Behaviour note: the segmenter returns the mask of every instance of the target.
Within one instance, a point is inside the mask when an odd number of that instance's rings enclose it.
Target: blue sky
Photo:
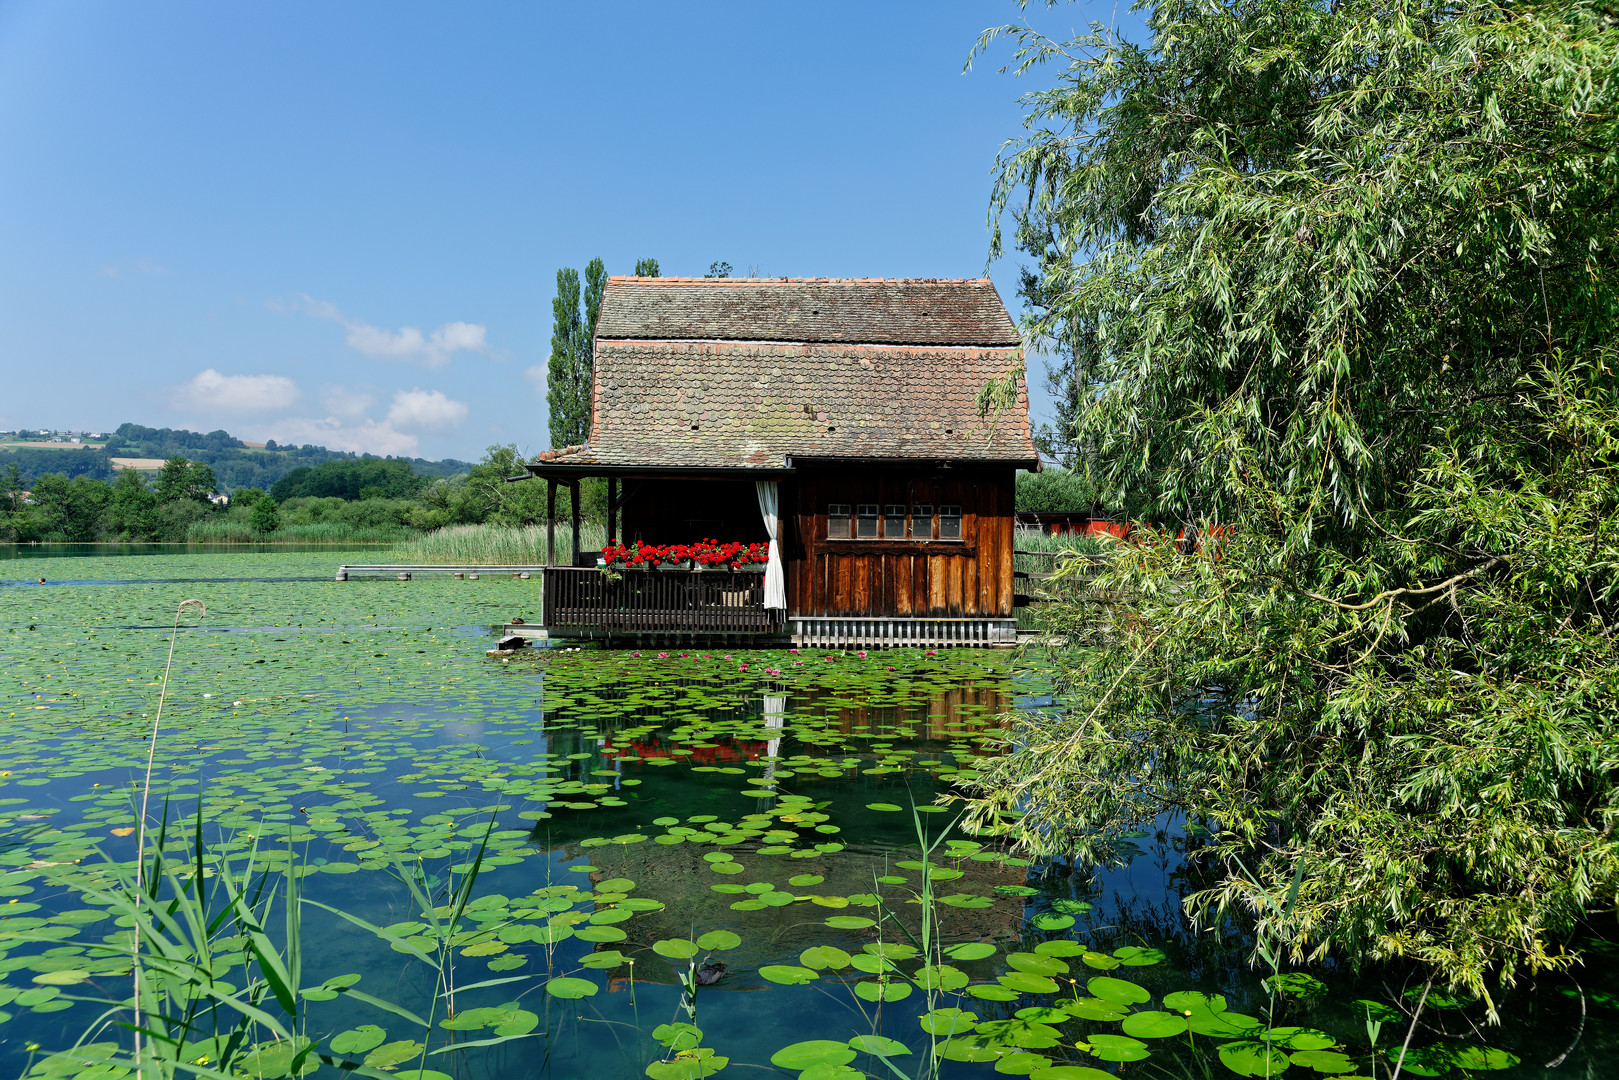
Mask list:
[[[1010,0],[785,4],[128,3],[0,0],[0,318],[5,326],[0,425],[105,430],[127,420],[382,453],[477,458],[491,442],[545,448],[544,380],[555,270],[601,256],[612,273],[630,273],[638,256],[657,257],[665,274],[700,275],[716,258],[772,276],[978,276],[986,266],[989,172],[1000,142],[1021,130],[1016,95],[1034,86],[996,73],[1005,49],[963,76],[962,65],[979,31],[1018,15]],[[1124,17],[1111,4],[1079,4],[1030,16],[1051,33]],[[1005,258],[991,272],[1015,315],[1015,263]]]

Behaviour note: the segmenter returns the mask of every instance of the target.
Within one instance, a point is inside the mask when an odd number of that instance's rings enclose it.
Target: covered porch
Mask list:
[[[551,463],[542,458],[527,466],[530,474],[547,484],[546,565],[543,574],[543,629],[547,637],[581,637],[650,643],[713,640],[757,645],[786,633],[786,602],[779,546],[774,541],[779,525],[779,470],[682,470]],[[580,550],[580,485],[588,477],[603,477],[607,486],[606,546],[683,544],[706,538],[727,542],[770,544],[771,565],[757,569],[639,564],[631,566],[600,565],[601,552]],[[557,536],[556,503],[559,486],[571,492],[571,535]]]

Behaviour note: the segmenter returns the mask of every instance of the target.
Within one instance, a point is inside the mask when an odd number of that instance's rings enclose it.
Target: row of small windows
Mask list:
[[[960,505],[942,504],[936,508],[931,504],[857,504],[829,503],[827,517],[829,539],[909,540],[933,540],[958,541],[962,539],[962,511]]]

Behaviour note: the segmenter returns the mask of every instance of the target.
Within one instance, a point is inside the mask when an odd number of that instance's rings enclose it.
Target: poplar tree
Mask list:
[[[556,293],[553,299],[553,331],[547,371],[547,395],[550,443],[553,449],[582,444],[589,438],[593,376],[593,336],[607,278],[604,262],[596,257],[586,266],[583,290],[579,272],[571,268],[558,269]],[[585,309],[581,315],[581,299]]]

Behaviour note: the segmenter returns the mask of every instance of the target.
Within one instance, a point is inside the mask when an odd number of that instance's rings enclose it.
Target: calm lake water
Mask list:
[[[196,598],[209,612],[182,620],[158,746],[153,820],[167,810],[171,857],[184,862],[194,827],[209,847],[204,882],[253,853],[282,898],[290,881],[303,889],[300,987],[317,990],[300,1026],[322,1051],[407,1075],[468,1077],[638,1077],[675,1054],[654,1035],[660,1026],[693,1021],[710,1056],[668,1061],[695,1076],[725,1057],[723,1075],[1090,1078],[1100,1075],[1226,1076],[1274,1051],[1288,1076],[1388,1074],[1371,1056],[1361,998],[1391,1005],[1407,990],[1402,972],[1312,969],[1309,992],[1273,1000],[1248,962],[1250,943],[1238,927],[1193,934],[1182,917],[1185,836],[1173,821],[1142,837],[1129,865],[1095,872],[1028,863],[993,840],[949,831],[955,811],[935,805],[988,749],[1001,713],[1042,703],[1040,679],[1005,652],[551,651],[506,663],[486,658],[491,626],[537,614],[538,581],[331,581],[338,563],[375,560],[374,550],[275,551],[5,554],[32,561],[11,579],[84,582],[76,588],[19,584],[0,590],[0,714],[11,727],[0,783],[0,1070],[76,1075],[83,1067],[40,1062],[84,1033],[104,1008],[72,999],[128,996],[127,930],[85,888],[108,884],[107,863],[133,860],[136,798],[177,604]],[[1552,1076],[1606,1076],[1613,1065],[1619,978],[1602,952],[1579,973],[1588,1015],[1565,977],[1509,993],[1503,1027],[1473,1031],[1477,1008],[1436,1010],[1411,1045],[1432,1048],[1424,1076],[1523,1059],[1498,1075],[1537,1075],[1573,1045]],[[410,885],[442,904],[485,847],[466,920],[448,955],[454,1014],[415,948],[433,953],[431,918]],[[938,955],[913,956],[921,928],[918,822],[931,843]],[[727,964],[720,981],[687,998],[680,981],[697,963]],[[1241,1018],[1278,1011],[1271,1047]],[[1376,1046],[1398,1046],[1405,1024],[1387,1023]],[[402,948],[317,904],[384,929]],[[255,1062],[277,1075],[271,1046]]]

